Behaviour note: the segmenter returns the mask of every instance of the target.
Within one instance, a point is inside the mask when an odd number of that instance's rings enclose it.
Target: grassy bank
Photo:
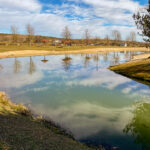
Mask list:
[[[122,64],[115,66],[113,66],[109,67],[109,69],[117,73],[131,78],[138,81],[139,82],[149,85],[150,85],[150,59],[143,59],[141,60],[133,61]]]
[[[36,56],[47,55],[56,55],[73,54],[78,54],[85,53],[83,54],[90,53],[94,53],[109,52],[132,51],[150,51],[150,49],[142,47],[111,47],[87,46],[70,46],[66,47],[48,46],[42,46],[40,47],[36,46],[32,46],[30,47],[26,45],[27,46],[23,45],[25,46],[0,46],[0,58],[18,57]]]
[[[92,149],[76,141],[68,134],[62,129],[51,122],[45,119],[43,119],[38,117],[34,117],[26,107],[22,105],[16,105],[10,102],[4,93],[0,92],[0,150],[88,150]]]
[[[147,50],[148,50],[147,48],[143,47],[128,47],[112,46],[93,46],[95,45],[91,46],[93,45],[83,46],[85,45],[81,46],[49,46],[47,45],[43,46],[45,45],[41,46],[33,45],[34,46],[22,45],[19,46],[13,45],[4,46],[6,45],[0,45],[0,52],[15,51],[30,50],[41,50],[56,51],[62,51],[77,50],[93,49],[102,48],[113,48],[128,49],[135,49],[135,50],[139,49],[144,50],[142,49]]]
[[[41,46],[35,46],[37,45],[29,46],[28,45],[14,46],[16,45],[12,46],[14,45],[2,46],[1,44],[0,48],[0,52],[13,51],[28,50],[42,50],[55,51],[53,50],[58,51],[73,50],[77,50],[84,49],[82,50],[86,49],[90,49],[97,48],[97,46],[49,46],[47,45],[43,46],[45,45]]]

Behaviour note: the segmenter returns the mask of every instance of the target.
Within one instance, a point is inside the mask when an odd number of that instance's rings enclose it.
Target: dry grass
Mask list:
[[[113,48],[128,49],[139,50],[137,49],[149,50],[143,47],[128,47],[112,46],[91,46],[93,45],[85,46],[86,45],[80,46],[62,46],[64,47],[56,46],[52,46],[46,45],[40,46],[32,45],[34,46],[23,45],[19,46],[11,45],[6,46],[4,45],[0,45],[0,52],[15,51],[30,50],[41,50],[56,51],[63,51],[78,50],[93,49],[100,48],[104,49],[102,48]]]
[[[114,66],[109,67],[109,69],[119,74],[121,74],[125,76],[129,77],[138,81],[144,83],[148,85],[150,85],[150,59],[142,59],[144,60],[140,60],[128,62],[120,65]]]
[[[16,51],[17,49],[17,51],[24,50],[44,50],[55,51],[53,50],[58,51],[64,51],[73,50],[88,49],[96,48],[99,46],[65,46],[61,47],[57,46],[46,46],[48,45],[44,46],[35,46],[37,45],[31,46],[26,45],[22,45],[20,46],[0,46],[0,52],[12,51]]]
[[[85,53],[83,54],[92,53],[110,52],[130,51],[150,51],[150,49],[149,49],[142,47],[114,47],[94,46],[70,46],[66,47],[48,46],[30,46],[30,47],[26,45],[21,45],[23,46],[0,46],[0,58],[18,57],[38,56],[45,55],[56,55],[73,54],[80,54]]]
[[[33,117],[32,115],[25,106],[21,105],[17,105],[13,104],[10,102],[5,94],[0,92],[0,150],[88,150],[92,149],[86,146],[81,144],[73,139],[71,135],[67,134],[63,129],[58,126],[57,126],[52,122],[42,118]]]

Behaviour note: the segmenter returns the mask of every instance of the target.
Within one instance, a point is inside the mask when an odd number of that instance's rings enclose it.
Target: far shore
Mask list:
[[[72,50],[71,48],[64,50],[66,49],[60,50],[62,49],[58,50],[35,50],[31,49],[31,50],[29,49],[25,50],[19,49],[10,51],[12,50],[10,49],[11,50],[7,50],[0,52],[0,58],[4,58],[19,57],[37,56],[50,55],[56,55],[73,54],[80,54],[93,53],[110,52],[116,52],[133,51],[149,51],[150,53],[150,49],[149,48],[141,47],[101,47],[97,48],[93,48],[81,49],[76,49]]]
[[[148,58],[150,58],[150,53],[145,53],[147,54],[142,54],[133,56],[133,59],[131,60],[140,60]]]

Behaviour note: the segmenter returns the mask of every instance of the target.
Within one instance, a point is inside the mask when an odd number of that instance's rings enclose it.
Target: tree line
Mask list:
[[[61,38],[57,38],[63,41],[70,41],[74,43],[89,45],[93,43],[96,45],[103,41],[104,45],[112,45],[112,40],[114,44],[115,43],[119,43],[118,44],[124,40],[122,40],[122,36],[119,30],[113,30],[111,36],[107,35],[103,38],[97,37],[99,36],[93,37],[92,38],[90,31],[87,29],[86,28],[84,32],[83,30],[83,35],[81,39],[73,39],[73,37],[71,31],[68,26],[65,26],[61,34]],[[47,37],[35,35],[35,31],[34,27],[29,24],[27,24],[25,28],[26,32],[25,39],[24,43],[28,43],[30,46],[34,43],[46,42],[46,39],[44,42],[44,38],[50,38],[48,37]],[[14,43],[19,43],[20,37],[21,39],[21,33],[20,35],[19,31],[18,27],[17,27],[13,25],[10,30],[11,30],[11,42]],[[133,30],[132,32],[130,32],[128,36],[127,36],[125,41],[128,42],[136,42],[136,34]],[[4,39],[2,39],[6,41],[8,40]],[[55,37],[54,39],[56,39]]]
[[[34,35],[35,31],[34,33],[34,28],[29,24],[26,25],[26,30],[27,36],[26,40],[29,45],[31,45],[34,39]],[[12,41],[13,43],[17,43],[18,41],[18,40],[19,36],[18,38],[19,32],[18,27],[14,26],[11,26]]]
[[[112,32],[112,36],[110,38],[107,34],[106,37],[104,39],[110,40],[109,39],[117,41],[122,41],[122,37],[121,32],[117,30],[113,30]],[[67,25],[63,30],[62,35],[63,38],[67,40],[73,39],[72,38],[72,34]],[[83,36],[84,40],[85,38],[85,43],[88,44],[88,41],[91,39],[96,39],[94,40],[98,39],[97,40],[101,38],[97,37],[93,38],[92,37],[88,29],[85,29]],[[127,41],[135,42],[136,40],[136,33],[133,31],[132,30],[126,38],[126,42]]]
[[[31,43],[32,40],[33,42],[34,32],[35,34],[34,30],[35,31],[33,27],[29,24],[27,25],[26,26],[27,41],[30,43]],[[106,36],[104,39],[111,39],[117,41],[121,41],[122,39],[121,33],[117,30],[113,30],[112,32],[112,36],[111,37],[107,35]],[[72,36],[72,34],[69,28],[68,27],[67,25],[63,30],[61,35],[63,39],[69,40],[73,39]],[[17,42],[18,38],[19,32],[18,28],[15,26],[11,26],[12,41],[15,42]],[[88,41],[91,39],[96,39],[94,40],[98,39],[97,40],[101,38],[99,37],[97,37],[93,38],[90,33],[88,29],[85,29],[83,36],[83,40],[84,38],[86,42],[88,45]],[[129,32],[131,33],[127,36],[126,41],[136,41],[136,34],[133,30],[132,32]]]
[[[96,44],[94,45],[99,44],[103,41],[104,45],[118,45],[123,42],[134,43],[135,45],[137,44],[136,39],[136,33],[133,31],[130,32],[124,41],[122,40],[122,36],[120,31],[116,30],[113,30],[111,36],[107,35],[103,39],[99,37],[92,37],[90,32],[87,28],[83,33],[83,38],[76,40],[78,39],[73,39],[72,33],[71,32],[68,26],[65,26],[63,30],[61,36],[62,37],[61,40],[72,41],[73,41],[79,44],[83,44],[88,45],[92,43]],[[142,36],[144,41],[146,41],[148,44],[150,41],[150,0],[149,1],[148,6],[139,11],[133,15],[134,20],[137,27],[140,31],[138,34]],[[34,27],[29,24],[27,24],[26,27],[26,41],[24,41],[30,45],[31,45],[36,42],[41,42],[41,39],[45,37],[41,36],[35,36],[35,32]],[[11,26],[11,29],[12,43],[17,43],[19,38],[19,31],[17,27],[15,26]],[[58,37],[57,39],[59,39]]]

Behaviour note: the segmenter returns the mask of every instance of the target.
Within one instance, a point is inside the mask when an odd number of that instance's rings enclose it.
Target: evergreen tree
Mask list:
[[[140,11],[137,13],[133,15],[133,17],[137,26],[137,28],[141,30],[140,36],[141,35],[142,35],[144,40],[144,41],[149,42],[150,42],[150,0],[149,1],[149,3],[147,7],[141,11]]]

